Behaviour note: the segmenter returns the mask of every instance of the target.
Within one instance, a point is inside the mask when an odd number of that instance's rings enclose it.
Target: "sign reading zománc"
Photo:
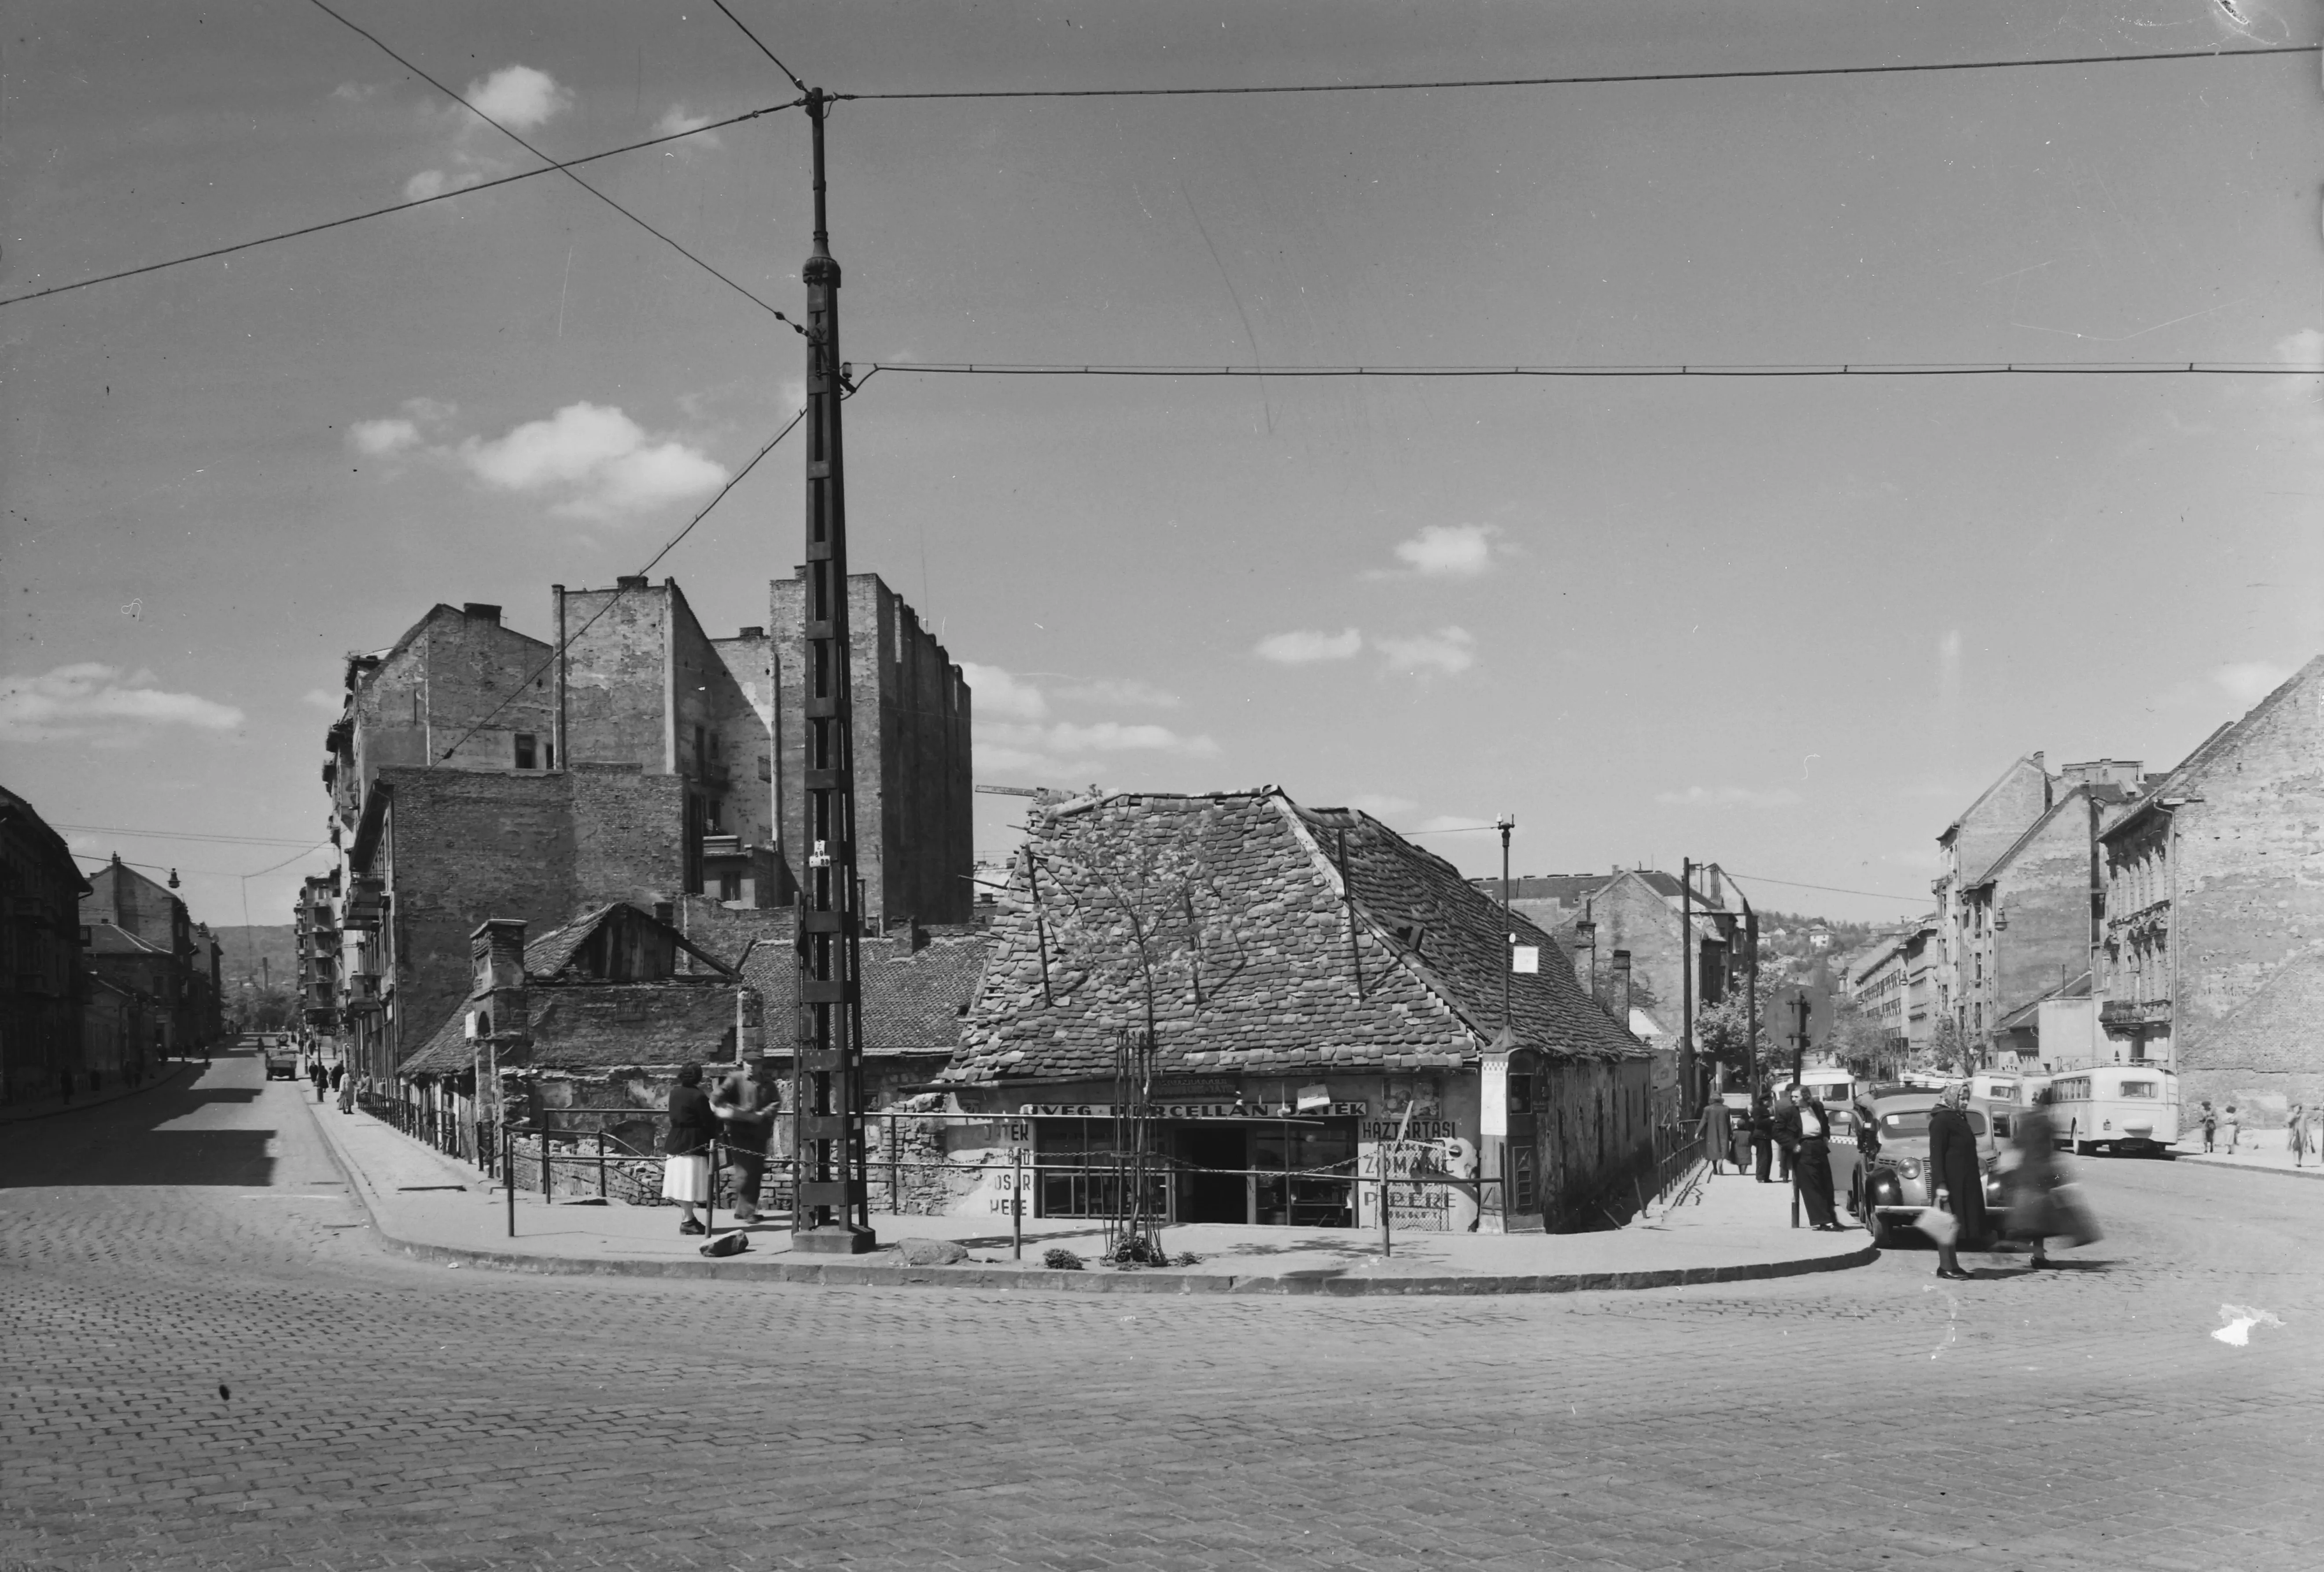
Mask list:
[[[1149,1117],[1167,1120],[1238,1120],[1266,1121],[1287,1118],[1361,1117],[1368,1109],[1364,1100],[1333,1102],[1299,1113],[1267,1105],[1227,1102],[1157,1103],[1148,1106]],[[1021,1105],[1018,1116],[1029,1118],[1065,1117],[1107,1119],[1130,1117],[1130,1108],[1111,1103],[1029,1104]]]

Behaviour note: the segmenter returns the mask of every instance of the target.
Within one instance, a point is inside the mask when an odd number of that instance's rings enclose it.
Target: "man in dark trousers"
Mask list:
[[[309,1078],[314,1087],[318,1105],[326,1102],[328,1081],[328,1076],[318,1056],[309,1061]]]
[[[1806,1206],[1811,1226],[1818,1231],[1846,1231],[1837,1219],[1833,1200],[1830,1154],[1831,1120],[1821,1103],[1802,1085],[1792,1089],[1792,1100],[1780,1117],[1777,1140],[1792,1152],[1792,1177]]]
[[[1755,1095],[1747,1119],[1750,1146],[1752,1150],[1757,1182],[1770,1183],[1774,1150],[1774,1133],[1775,1117],[1764,1089]]]
[[[737,1222],[745,1226],[757,1222],[760,1194],[777,1099],[764,1060],[756,1068],[738,1062],[712,1095],[712,1110],[724,1123],[727,1154],[733,1165],[732,1179]]]

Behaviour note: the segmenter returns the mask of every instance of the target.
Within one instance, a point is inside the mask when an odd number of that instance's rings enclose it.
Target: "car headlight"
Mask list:
[[[1921,1165],[1918,1160],[1908,1157],[1896,1160],[1895,1167],[1898,1172],[1905,1179],[1918,1179],[1921,1174]]]

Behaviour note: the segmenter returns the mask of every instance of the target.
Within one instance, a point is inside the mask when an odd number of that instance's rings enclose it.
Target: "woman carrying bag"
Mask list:
[[[1960,1266],[1958,1248],[1982,1249],[1989,1243],[1989,1224],[1983,1196],[1983,1173],[1976,1139],[1963,1108],[1964,1089],[1957,1084],[1948,1089],[1930,1117],[1928,1129],[1930,1175],[1932,1197],[1950,1219],[1950,1227],[1941,1221],[1930,1231],[1939,1246],[1937,1276],[1967,1281],[1974,1275]]]
[[[2045,1249],[2048,1237],[2063,1236],[2075,1246],[2095,1242],[2101,1236],[2088,1213],[2064,1187],[2068,1183],[2056,1154],[2054,1126],[2048,1111],[2052,1093],[2046,1088],[2038,1093],[2033,1105],[2015,1120],[2004,1190],[2008,1200],[2005,1228],[2008,1237],[2031,1241],[2033,1250],[2029,1269],[2052,1266]]]

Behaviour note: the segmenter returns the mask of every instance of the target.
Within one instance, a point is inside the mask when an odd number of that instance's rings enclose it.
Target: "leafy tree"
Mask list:
[[[1697,1053],[1703,1061],[1748,1077],[1752,1068],[1755,1043],[1748,1016],[1748,997],[1738,989],[1715,1004],[1698,1011],[1695,1019]],[[1764,1066],[1772,1053],[1764,1008],[1756,1038],[1757,1061]]]

